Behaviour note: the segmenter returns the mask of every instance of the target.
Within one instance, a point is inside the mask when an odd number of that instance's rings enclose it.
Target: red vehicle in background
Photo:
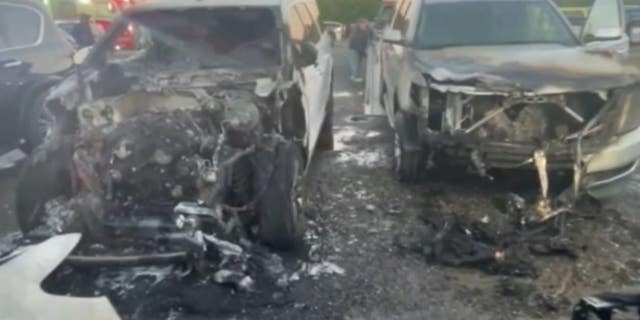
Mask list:
[[[133,27],[130,26],[127,30],[120,35],[116,40],[115,49],[118,50],[134,50],[136,47],[135,33]],[[113,21],[100,19],[96,19],[95,23],[102,27],[102,29],[106,31],[110,29]]]
[[[125,9],[130,6],[139,2],[141,1],[129,0],[109,0],[108,7],[109,11],[114,12],[119,12]]]

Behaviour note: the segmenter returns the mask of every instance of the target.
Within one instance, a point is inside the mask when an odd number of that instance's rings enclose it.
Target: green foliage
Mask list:
[[[593,2],[593,0],[555,0],[558,5],[562,7],[585,7],[590,6]],[[640,5],[640,0],[624,0],[625,5]]]
[[[317,0],[322,20],[338,21],[347,24],[354,22],[361,18],[373,19],[375,16],[381,3],[381,0]]]

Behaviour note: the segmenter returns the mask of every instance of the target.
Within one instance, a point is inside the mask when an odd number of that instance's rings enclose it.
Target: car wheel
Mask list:
[[[399,111],[396,115],[396,122],[394,142],[394,173],[399,181],[405,183],[416,183],[420,181],[423,174],[424,162],[423,151],[419,144],[415,139],[410,139],[412,132],[418,132],[410,130],[415,128],[412,121],[414,117],[407,115]]]
[[[270,166],[264,170],[258,170],[256,180],[256,190],[263,190],[256,204],[255,210],[258,218],[260,240],[277,249],[287,250],[295,248],[302,234],[303,224],[300,208],[297,198],[298,194],[297,190],[304,165],[301,154],[300,148],[296,143],[287,141],[279,144],[273,154],[269,157],[260,156],[257,160],[264,163],[267,158]]]
[[[330,91],[330,95],[327,104],[326,109],[326,113],[318,140],[317,147],[319,150],[326,151],[330,151],[334,149],[333,119],[334,109],[333,84],[332,82]]]
[[[15,199],[17,220],[21,231],[25,233],[31,231],[39,225],[43,216],[46,202],[59,196],[64,195],[69,195],[71,192],[71,178],[70,165],[72,157],[72,144],[68,142],[52,142],[36,148],[23,168],[17,184]]]

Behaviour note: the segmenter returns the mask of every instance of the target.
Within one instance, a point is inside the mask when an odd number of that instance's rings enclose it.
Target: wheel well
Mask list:
[[[297,87],[293,87],[288,93],[288,96],[282,107],[281,114],[282,132],[285,137],[292,138],[302,139],[306,133],[306,117],[302,102],[302,95],[300,91]]]

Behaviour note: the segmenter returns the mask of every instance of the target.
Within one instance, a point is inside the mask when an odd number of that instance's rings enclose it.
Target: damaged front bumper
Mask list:
[[[585,192],[597,198],[609,197],[622,191],[637,169],[640,156],[640,114],[635,107],[639,102],[638,86],[630,86],[603,93],[569,93],[562,95],[545,95],[526,97],[486,97],[470,94],[440,92],[436,89],[412,90],[411,103],[417,119],[418,133],[418,143],[426,147],[435,163],[469,167],[482,176],[487,176],[487,169],[542,169],[536,164],[535,153],[541,154],[544,159],[544,170],[561,170],[574,171],[574,187],[576,192]]]

